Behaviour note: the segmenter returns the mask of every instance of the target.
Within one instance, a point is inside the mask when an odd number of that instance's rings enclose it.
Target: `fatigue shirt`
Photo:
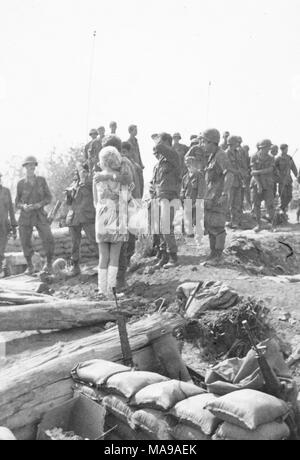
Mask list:
[[[292,180],[291,172],[293,172],[296,178],[298,174],[297,169],[297,168],[292,157],[289,155],[279,155],[275,160],[276,171],[277,171],[278,182],[283,185],[289,185],[293,183],[293,178]]]
[[[10,190],[7,188],[0,185],[0,232],[3,231],[7,231],[9,228],[9,220],[11,226],[17,226],[12,202]]]
[[[82,224],[95,223],[95,211],[93,199],[93,187],[92,178],[88,177],[84,182],[80,182],[77,187],[74,197],[71,203],[71,209],[73,212],[73,216],[69,226],[77,226]]]
[[[25,179],[20,180],[17,185],[17,194],[15,204],[17,209],[21,209],[21,211],[19,219],[19,225],[30,226],[34,226],[38,223],[47,223],[47,215],[43,207],[50,204],[52,200],[52,196],[49,189],[45,178],[39,176],[35,176],[33,183],[31,183]],[[37,210],[33,210],[29,212],[22,210],[20,205],[27,204],[37,204],[37,203],[41,204],[41,208]]]
[[[203,198],[205,188],[205,184],[203,172],[199,171],[192,173],[188,172],[183,176],[180,197],[182,201],[187,198],[192,199],[194,203],[198,198]]]
[[[153,179],[152,179],[151,183],[155,191],[153,195],[157,198],[175,199],[179,196],[181,180],[181,175],[179,159],[177,153],[171,147],[167,147],[159,143],[155,148],[156,151],[159,155],[159,160],[157,164],[154,169]]]
[[[189,149],[186,145],[179,143],[173,145],[173,149],[177,152],[179,158],[181,171],[182,171],[182,174],[185,174],[187,168],[186,167],[185,162],[184,160],[185,156],[189,150]]]
[[[225,152],[219,148],[219,150],[214,154],[210,155],[207,166],[206,171],[206,187],[205,200],[210,201],[212,205],[216,204],[224,191],[230,192],[226,190],[228,186],[227,184],[228,168],[228,160]]]
[[[268,154],[263,156],[259,151],[251,157],[251,171],[267,169],[271,167],[273,168],[273,172],[266,174],[260,174],[256,176],[259,181],[261,185],[263,190],[273,189],[274,185],[274,178],[275,162],[272,156]],[[251,182],[250,184],[251,188],[256,188],[257,186],[255,178],[252,176]]]
[[[233,187],[239,187],[243,186],[245,174],[242,161],[241,154],[239,151],[231,152],[232,151],[228,150],[227,149],[226,154],[228,162],[228,167],[230,171],[230,166],[232,166],[232,169],[239,171],[239,174],[236,174],[231,171],[233,175],[232,186]]]

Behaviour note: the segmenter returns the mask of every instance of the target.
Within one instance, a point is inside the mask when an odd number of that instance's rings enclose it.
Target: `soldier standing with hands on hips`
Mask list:
[[[20,238],[25,258],[27,262],[27,269],[25,273],[31,275],[35,272],[32,262],[32,257],[34,253],[31,239],[34,226],[36,228],[40,237],[47,260],[45,265],[43,271],[48,273],[52,273],[52,262],[54,254],[54,240],[44,207],[52,202],[52,197],[46,181],[44,177],[36,176],[35,171],[38,164],[37,159],[33,156],[28,156],[24,161],[22,166],[25,168],[25,177],[17,183],[17,194],[15,203],[16,209],[20,209],[19,226],[19,230]]]

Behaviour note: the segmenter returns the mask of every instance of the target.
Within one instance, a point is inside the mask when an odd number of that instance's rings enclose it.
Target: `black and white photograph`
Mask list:
[[[130,457],[178,455],[201,456],[200,441],[300,440],[300,0],[0,0],[0,440],[102,441],[99,452],[108,457]]]

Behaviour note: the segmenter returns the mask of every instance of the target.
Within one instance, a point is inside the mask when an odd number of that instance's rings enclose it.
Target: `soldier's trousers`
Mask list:
[[[125,280],[125,275],[128,267],[130,263],[130,260],[134,253],[135,252],[136,236],[130,233],[129,232],[129,236],[128,241],[123,243],[121,249],[119,259],[119,266],[117,278],[118,283],[123,284]]]
[[[233,224],[240,225],[241,223],[243,212],[243,190],[245,190],[241,187],[232,187],[230,193],[230,211],[231,223]]]
[[[293,194],[293,189],[292,184],[288,184],[284,186],[281,184],[279,184],[279,194],[281,198],[280,203],[280,209],[281,207],[282,211],[286,211],[289,205],[292,200]]]
[[[72,261],[76,263],[80,261],[80,249],[82,237],[82,230],[84,231],[87,238],[90,244],[92,244],[95,248],[95,258],[98,257],[98,245],[96,241],[95,234],[95,223],[83,223],[78,225],[69,227],[70,232],[72,240],[72,248],[71,257]]]
[[[52,234],[50,225],[48,223],[44,223],[38,222],[35,226],[38,232],[40,239],[41,239],[44,252],[48,259],[54,257],[54,250],[55,246],[54,239]],[[20,238],[23,251],[25,258],[30,258],[34,253],[32,242],[33,225],[27,226],[20,225],[19,230]]]
[[[270,218],[273,221],[275,213],[274,194],[274,189],[272,185],[270,188],[266,189],[263,190],[261,194],[258,193],[257,188],[253,188],[252,191],[252,195],[253,209],[255,213],[256,217],[258,223],[260,223],[261,217],[261,205],[264,200],[265,204],[265,205]]]
[[[160,222],[163,228],[163,223],[170,222],[170,226],[167,230],[169,231],[164,231],[160,234],[161,242],[160,247],[161,251],[166,252],[170,254],[177,254],[178,250],[175,238],[174,231],[174,224],[173,226],[175,216],[175,212],[174,207],[169,207],[168,200],[164,199],[160,201]]]
[[[227,201],[222,204],[214,203],[213,200],[206,200],[204,208],[204,220],[205,234],[209,234],[210,247],[213,252],[214,250],[223,251],[225,247],[226,235],[225,227],[227,210],[228,209],[228,205]]]
[[[2,264],[4,259],[4,255],[6,247],[8,240],[8,232],[6,226],[7,225],[1,225],[1,222],[0,224],[0,265]]]

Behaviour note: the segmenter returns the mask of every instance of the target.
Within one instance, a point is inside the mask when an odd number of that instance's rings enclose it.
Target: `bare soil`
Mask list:
[[[148,315],[160,309],[170,308],[176,311],[176,288],[183,282],[206,280],[222,281],[246,298],[253,297],[264,302],[271,312],[271,326],[276,330],[277,334],[286,344],[287,354],[295,347],[300,345],[300,283],[297,279],[283,280],[282,275],[300,275],[300,225],[295,224],[295,215],[291,214],[291,224],[281,227],[274,233],[266,231],[256,234],[253,230],[239,231],[228,230],[226,255],[223,263],[218,266],[206,266],[202,264],[209,251],[207,237],[203,237],[202,246],[198,246],[193,238],[178,239],[179,251],[179,264],[175,269],[153,271],[154,259],[142,256],[149,245],[149,240],[139,241],[137,245],[138,253],[134,258],[128,277],[128,288],[125,294],[126,306],[131,321],[135,321],[144,315]],[[50,346],[58,341],[62,342],[84,337],[100,331],[99,326],[74,331],[51,333],[27,333],[19,334],[9,333],[7,347],[8,363],[12,363],[18,355],[25,356],[40,348]],[[96,299],[97,279],[96,273],[95,276],[85,275],[52,285],[56,296],[62,298],[79,298]],[[213,362],[203,361],[200,350],[195,344],[185,343],[183,347],[183,355],[186,363],[203,374]],[[291,367],[300,389],[300,361]],[[291,257],[287,244],[292,247],[294,252]],[[105,327],[112,327],[111,323]]]

